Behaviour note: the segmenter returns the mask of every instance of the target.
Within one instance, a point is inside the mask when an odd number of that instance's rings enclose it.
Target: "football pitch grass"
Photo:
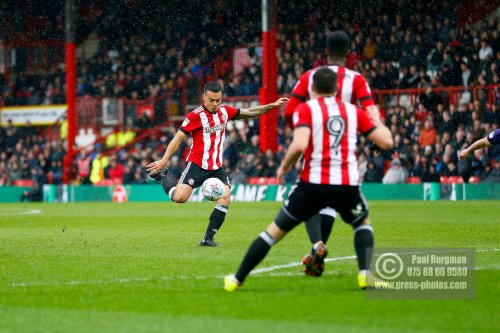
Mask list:
[[[189,203],[182,205],[170,203],[150,203],[10,204],[0,204],[0,332],[317,332],[496,332],[500,324],[498,313],[500,256],[499,201],[432,202],[371,201],[370,215],[375,231],[376,247],[456,247],[477,249],[475,298],[467,300],[368,300],[364,291],[358,289],[356,281],[357,267],[354,255],[352,229],[338,218],[334,227],[325,274],[320,279],[304,276],[299,261],[311,248],[303,225],[299,226],[281,242],[272,248],[265,260],[258,266],[260,273],[250,275],[241,289],[233,293],[223,291],[223,275],[235,272],[250,243],[272,220],[280,207],[280,203],[233,203],[223,226],[216,238],[224,247],[208,248],[198,246],[214,203]]]

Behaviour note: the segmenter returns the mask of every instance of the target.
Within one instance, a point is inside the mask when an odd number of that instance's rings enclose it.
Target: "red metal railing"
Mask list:
[[[491,85],[466,87],[439,87],[431,88],[408,89],[375,90],[374,94],[377,102],[383,109],[387,100],[386,95],[394,98],[393,103],[399,106],[402,95],[408,98],[408,103],[413,105],[421,95],[426,93],[430,89],[430,91],[439,95],[442,97],[444,102],[448,104],[458,105],[463,93],[467,92],[471,93],[470,100],[473,101],[480,99],[489,104],[495,103],[500,96],[500,84],[495,84]]]
[[[178,125],[183,119],[186,112],[187,101],[186,90],[187,80],[181,80],[173,89],[162,95],[156,98],[150,98],[143,100],[131,100],[124,98],[122,100],[124,106],[138,106],[147,104],[154,105],[163,102],[165,103],[166,122],[157,126],[138,136],[130,145],[132,145],[146,137],[155,133],[165,126],[174,125]],[[500,84],[496,85],[470,87],[445,87],[431,88],[432,92],[441,95],[445,103],[454,104],[458,104],[462,94],[469,91],[472,102],[481,98],[486,99],[487,103],[495,103],[500,97]],[[100,126],[98,123],[101,119],[100,115],[102,102],[102,98],[98,98],[89,96],[78,97],[78,123],[80,128],[92,128],[96,134],[100,132]],[[389,96],[394,104],[398,105],[403,95],[412,106],[418,100],[419,96],[425,93],[428,89],[393,89],[391,90],[375,90],[374,95],[378,103],[383,109],[387,107],[386,103]],[[258,104],[258,96],[240,96],[236,97],[225,97],[224,102],[240,108],[253,106],[253,104]],[[53,139],[55,135],[59,133],[59,123],[56,123],[45,130],[42,134]],[[173,113],[172,103],[168,101],[178,92],[177,107],[177,113]],[[97,136],[96,143],[104,142],[106,136]],[[123,123],[117,127],[123,129]],[[199,80],[200,85],[205,80]],[[92,148],[88,146],[81,149]]]
[[[184,79],[179,81],[175,87],[162,95],[155,98],[150,98],[142,100],[131,100],[124,98],[121,100],[124,106],[132,106],[136,108],[141,105],[156,105],[160,103],[165,103],[165,108],[166,122],[157,128],[174,124],[178,124],[185,116],[187,103],[186,88],[188,81]],[[466,87],[443,87],[431,88],[431,91],[441,96],[445,103],[457,105],[463,93],[469,91],[471,101],[482,99],[488,103],[495,103],[500,97],[500,84],[495,85]],[[102,97],[83,96],[78,98],[77,107],[78,116],[77,120],[79,128],[92,128],[95,134],[100,134],[102,105]],[[418,100],[419,96],[425,93],[428,89],[394,89],[390,90],[375,90],[374,95],[377,102],[383,108],[387,107],[388,96],[397,106],[404,95],[408,103],[412,105]],[[248,107],[249,102],[258,103],[258,96],[240,96],[238,97],[225,97],[225,103],[232,104],[238,107]],[[54,140],[59,133],[59,127],[60,123],[59,121],[42,131],[41,135]],[[97,142],[103,141],[106,136],[101,136],[97,138]],[[123,128],[123,123],[118,125],[119,129]],[[173,97],[176,94],[175,102]],[[175,108],[171,107],[175,103]],[[200,83],[205,80],[199,80]],[[2,102],[0,99],[0,108]]]

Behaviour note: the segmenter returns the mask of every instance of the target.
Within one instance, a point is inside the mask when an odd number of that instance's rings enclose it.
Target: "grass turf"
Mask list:
[[[376,332],[494,332],[500,325],[496,306],[499,297],[498,272],[499,264],[498,201],[458,202],[415,202],[385,201],[370,203],[370,213],[378,247],[469,247],[483,251],[476,254],[476,287],[474,300],[367,300],[364,292],[357,289],[356,278],[357,268],[355,259],[343,259],[327,263],[325,275],[319,279],[302,276],[300,266],[287,267],[249,276],[243,288],[231,294],[222,291],[222,276],[235,271],[252,240],[272,221],[279,208],[279,203],[234,203],[216,240],[225,246],[218,248],[202,248],[197,245],[205,230],[213,203],[189,203],[183,205],[152,203],[109,204],[105,203],[57,204],[0,204],[0,332],[257,332],[309,332],[313,331]],[[299,226],[271,251],[260,267],[298,263],[310,247],[303,225]],[[333,231],[329,258],[353,256],[352,229],[338,219]]]

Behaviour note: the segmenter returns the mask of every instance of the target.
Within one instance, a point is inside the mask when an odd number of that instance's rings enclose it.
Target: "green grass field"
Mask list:
[[[243,288],[234,293],[226,293],[223,288],[222,276],[235,271],[252,240],[271,222],[278,210],[280,203],[233,203],[225,223],[216,239],[224,247],[216,248],[199,248],[198,243],[204,232],[213,203],[191,203],[182,205],[153,203],[110,204],[106,203],[59,204],[0,204],[0,332],[336,332],[497,332],[500,322],[498,314],[500,254],[499,201],[453,202],[370,202],[370,213],[378,247],[467,247],[477,249],[475,299],[468,300],[367,300],[364,291],[358,290],[356,282],[357,267],[354,259],[344,257],[353,255],[352,230],[339,219],[334,227],[329,258],[341,258],[327,263],[325,275],[319,279],[304,276],[299,265],[282,267],[300,260],[310,247],[304,227],[299,227],[271,250],[259,268],[278,266],[268,271],[249,276]]]

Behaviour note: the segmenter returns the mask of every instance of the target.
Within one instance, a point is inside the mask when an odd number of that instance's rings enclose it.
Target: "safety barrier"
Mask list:
[[[448,200],[454,201],[463,200],[500,200],[500,183],[461,184],[455,183],[444,184],[436,183],[423,183],[421,184],[396,184],[392,185],[376,184],[363,184],[362,190],[367,200],[416,200],[425,201]],[[83,185],[79,186],[69,185],[45,185],[43,189],[44,202],[87,202],[91,201],[118,202],[159,202],[170,201],[164,193],[160,185],[132,185],[98,186]],[[287,197],[292,184],[278,185],[259,185],[239,184],[232,187],[231,198],[234,202],[282,201]],[[18,202],[23,191],[32,189],[24,187],[5,186],[0,188],[0,202]],[[195,189],[190,201],[197,202],[204,200],[199,189]]]

